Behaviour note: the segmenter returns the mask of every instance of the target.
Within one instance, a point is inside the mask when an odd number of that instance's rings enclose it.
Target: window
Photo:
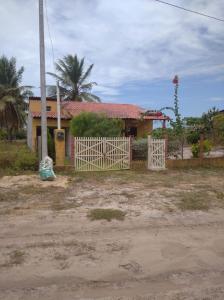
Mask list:
[[[47,111],[51,111],[51,106],[47,106],[46,109]]]

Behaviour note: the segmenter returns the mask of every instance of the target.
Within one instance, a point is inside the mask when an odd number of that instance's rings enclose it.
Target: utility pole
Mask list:
[[[59,82],[57,79],[57,86],[56,84],[57,92],[57,129],[59,129],[60,131],[61,127],[61,115],[60,100],[60,91]]]
[[[47,142],[47,126],[46,105],[46,88],[45,67],[45,53],[44,32],[44,17],[43,0],[39,0],[39,37],[40,57],[40,79],[41,99],[41,136],[42,160],[48,155]]]

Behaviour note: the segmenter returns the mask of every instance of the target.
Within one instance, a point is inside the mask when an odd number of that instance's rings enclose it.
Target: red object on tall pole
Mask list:
[[[178,74],[177,76],[176,74],[173,80],[173,84],[176,84],[176,86],[179,82]]]

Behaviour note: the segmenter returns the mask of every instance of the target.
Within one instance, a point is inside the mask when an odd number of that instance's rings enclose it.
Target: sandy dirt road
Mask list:
[[[177,209],[167,209],[167,197],[156,197],[157,185],[145,186],[144,180],[121,184],[120,180],[110,178],[97,182],[90,180],[65,182],[65,186],[54,186],[50,190],[45,187],[38,187],[32,182],[32,192],[27,188],[22,190],[19,182],[14,190],[19,194],[13,194],[10,184],[11,194],[10,203],[2,198],[0,202],[1,206],[0,225],[0,299],[9,300],[21,299],[25,300],[40,299],[134,299],[205,299],[224,299],[224,210],[218,206],[206,211],[197,210],[193,211],[181,211]],[[125,210],[127,214],[124,221],[90,221],[86,216],[88,211],[93,207],[115,207]],[[9,177],[6,181],[0,179],[0,188],[5,191],[7,187],[5,182],[12,182]],[[191,186],[192,182],[185,178],[178,183]],[[215,179],[213,173],[212,178],[202,179],[205,184]],[[222,183],[217,182],[217,187],[222,187]],[[164,184],[168,190],[167,180]],[[64,201],[59,203],[58,197]],[[86,186],[91,187],[87,192]],[[168,201],[174,201],[172,197]],[[197,185],[201,184],[199,179]]]

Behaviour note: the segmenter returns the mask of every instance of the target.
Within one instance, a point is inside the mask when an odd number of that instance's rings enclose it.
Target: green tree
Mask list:
[[[96,82],[87,82],[92,70],[94,65],[92,64],[85,70],[84,66],[85,64],[85,59],[83,58],[79,60],[77,55],[66,55],[63,59],[59,59],[55,65],[57,74],[49,72],[47,73],[57,79],[60,83],[60,93],[63,100],[79,101],[80,102],[84,101],[91,102],[100,102],[100,98],[97,96],[91,93],[91,91]],[[56,88],[54,85],[53,87],[49,87],[48,92],[49,96],[56,96]]]
[[[25,69],[22,67],[17,71],[16,64],[16,59],[13,57],[9,59],[3,55],[0,59],[0,128],[7,130],[8,138],[11,139],[12,137],[12,133],[18,129],[23,127],[26,121],[26,113],[25,113],[27,105],[25,99],[32,94],[29,87],[25,87],[20,85],[22,80],[22,75]]]
[[[217,144],[221,144],[224,145],[224,114],[220,113],[220,114],[215,115],[213,119],[213,125],[214,135],[214,139]]]
[[[213,107],[214,108],[209,109],[207,113],[203,113],[202,118],[202,125],[203,129],[206,134],[211,135],[213,131],[213,118],[217,115],[219,114],[219,110],[217,108]]]
[[[106,117],[106,116],[102,114],[98,114],[90,112],[83,112],[71,120],[70,126],[73,136],[80,137],[114,137],[121,136],[122,128],[122,121],[119,119],[110,119]]]

